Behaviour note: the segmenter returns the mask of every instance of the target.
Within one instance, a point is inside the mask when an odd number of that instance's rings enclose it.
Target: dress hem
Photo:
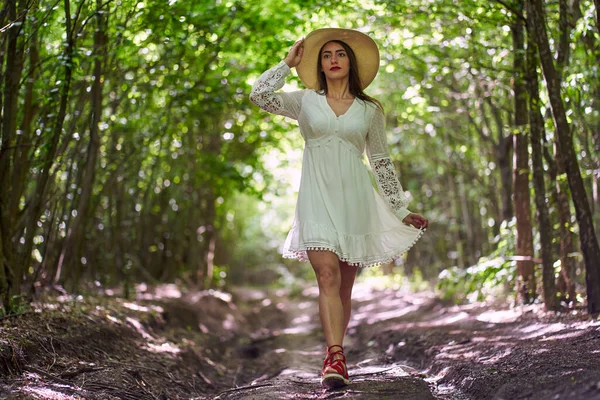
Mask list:
[[[307,251],[330,251],[337,255],[340,261],[344,262],[351,266],[357,266],[361,268],[365,268],[377,266],[384,264],[389,263],[398,258],[411,249],[422,236],[425,233],[426,229],[419,229],[419,233],[408,246],[389,255],[385,255],[371,260],[358,260],[349,258],[349,256],[341,253],[335,246],[328,244],[317,244],[313,246],[303,246],[297,249],[288,249],[283,254],[283,258],[292,259],[296,259],[301,262],[310,262],[308,258]]]

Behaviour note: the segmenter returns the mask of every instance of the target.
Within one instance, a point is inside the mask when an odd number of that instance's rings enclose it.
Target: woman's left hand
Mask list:
[[[428,225],[428,219],[419,214],[413,213],[411,213],[405,217],[402,222],[406,224],[414,226],[415,228],[426,229]]]

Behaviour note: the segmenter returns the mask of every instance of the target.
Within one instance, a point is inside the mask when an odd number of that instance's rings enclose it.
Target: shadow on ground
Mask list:
[[[600,323],[585,315],[544,313],[536,306],[513,309],[493,310],[481,304],[459,306],[445,305],[431,294],[376,289],[366,284],[357,284],[354,295],[354,313],[345,344],[352,384],[346,388],[330,391],[320,388],[318,376],[325,351],[324,340],[320,332],[315,288],[291,297],[284,291],[266,292],[248,289],[235,289],[232,294],[208,291],[183,293],[172,284],[138,291],[138,299],[130,301],[106,294],[87,298],[60,296],[37,301],[29,312],[0,320],[0,399],[150,399],[328,399],[341,398],[364,399],[494,399],[573,399],[600,400]]]

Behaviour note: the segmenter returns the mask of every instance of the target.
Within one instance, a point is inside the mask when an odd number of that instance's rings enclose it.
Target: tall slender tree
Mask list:
[[[539,228],[542,265],[542,276],[544,305],[547,310],[555,310],[557,306],[555,278],[552,247],[553,228],[550,220],[547,202],[543,160],[543,151],[544,121],[540,110],[542,106],[539,94],[538,63],[537,47],[533,39],[532,25],[528,24],[526,63],[526,78],[529,104],[529,128],[532,153],[533,181],[535,192],[535,199],[537,219]]]
[[[15,217],[11,212],[11,179],[15,162],[18,98],[23,65],[23,53],[21,38],[21,34],[27,13],[27,10],[22,1],[19,8],[17,0],[6,0],[1,14],[8,16],[8,31],[5,43],[6,47],[0,51],[6,59],[6,65],[2,85],[3,90],[1,131],[0,164],[0,213],[0,270],[0,291],[5,309],[10,310],[10,295],[18,293],[19,271],[15,264],[15,258],[12,236]]]
[[[561,79],[556,70],[550,47],[546,26],[546,16],[543,0],[527,0],[527,9],[533,28],[550,102],[554,124],[558,140],[559,149],[564,156],[563,162],[566,170],[580,232],[580,242],[585,264],[588,307],[588,311],[593,314],[600,312],[600,247],[594,230],[592,216],[574,148],[571,129],[567,118],[561,91]]]
[[[511,27],[513,42],[513,82],[514,104],[514,148],[513,155],[514,205],[516,220],[516,245],[517,265],[517,293],[522,303],[529,303],[536,298],[536,287],[535,272],[533,260],[533,242],[530,206],[528,133],[527,127],[528,119],[528,110],[525,74],[525,45],[524,24],[521,15],[524,7],[523,2],[519,0],[517,12]]]
[[[95,182],[98,155],[100,146],[99,129],[102,115],[103,65],[106,59],[106,17],[101,0],[96,0],[96,28],[94,36],[94,44],[92,54],[94,60],[93,67],[93,83],[91,89],[91,115],[89,123],[89,140],[86,153],[85,174],[81,186],[81,193],[78,199],[77,213],[69,227],[58,262],[55,282],[58,282],[63,266],[70,268],[70,275],[73,288],[76,288],[79,283],[79,278],[82,274],[80,259],[82,247],[85,240],[85,227],[88,220],[93,186]]]

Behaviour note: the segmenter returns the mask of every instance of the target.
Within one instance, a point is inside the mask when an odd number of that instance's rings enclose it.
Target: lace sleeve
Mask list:
[[[300,112],[302,97],[305,91],[283,92],[275,92],[282,88],[285,82],[285,78],[290,74],[290,68],[283,60],[279,64],[263,73],[254,84],[250,96],[251,101],[262,109],[268,112],[292,118],[297,119]]]
[[[385,122],[383,114],[381,110],[377,108],[371,121],[366,141],[366,147],[368,159],[376,179],[380,194],[398,217],[402,221],[410,212],[407,208],[409,201],[405,194],[397,176],[394,165],[389,155],[385,131]]]

